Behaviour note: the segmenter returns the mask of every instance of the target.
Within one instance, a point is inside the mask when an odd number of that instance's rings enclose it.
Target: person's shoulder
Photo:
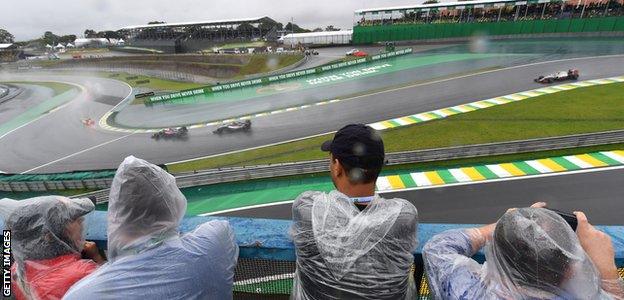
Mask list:
[[[399,198],[393,198],[391,199],[386,199],[387,202],[391,202],[393,206],[394,205],[400,205],[401,207],[401,211],[400,216],[402,216],[407,217],[412,216],[417,219],[418,213],[416,207],[410,202],[407,200]]]
[[[217,238],[228,237],[233,234],[233,230],[229,222],[225,220],[213,220],[201,224],[190,234],[193,236],[198,236],[212,238]]]
[[[315,199],[318,199],[323,193],[324,192],[316,191],[306,191],[302,193],[294,200],[293,205],[293,210],[310,206],[314,203]]]

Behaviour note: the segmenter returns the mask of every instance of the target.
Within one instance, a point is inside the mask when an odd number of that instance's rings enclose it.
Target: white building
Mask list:
[[[351,43],[353,31],[351,30],[343,30],[341,31],[315,32],[305,33],[294,33],[288,34],[280,38],[278,42],[288,45],[295,45],[299,44],[308,45],[343,45]]]

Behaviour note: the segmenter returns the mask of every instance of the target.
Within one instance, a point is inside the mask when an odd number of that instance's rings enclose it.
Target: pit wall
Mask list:
[[[188,97],[224,91],[258,85],[263,85],[305,76],[320,74],[324,72],[344,68],[393,57],[412,53],[412,48],[407,48],[398,51],[388,52],[344,62],[336,63],[323,66],[285,73],[283,74],[267,76],[258,78],[239,81],[230,83],[204,87],[195,89],[184,90],[174,93],[150,97],[146,99],[145,104],[161,103]]]
[[[355,26],[353,33],[353,44],[366,44],[387,41],[432,40],[467,38],[476,35],[501,36],[532,35],[557,34],[583,33],[594,32],[600,33],[611,32],[624,32],[624,17],[606,17],[575,19],[565,19],[535,20],[471,23],[414,24],[380,25],[370,26]]]

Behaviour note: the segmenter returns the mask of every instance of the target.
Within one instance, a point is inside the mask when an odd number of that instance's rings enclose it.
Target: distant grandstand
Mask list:
[[[558,0],[530,0],[526,1],[506,0],[481,0],[477,1],[468,1],[366,9],[355,11],[353,43],[367,43],[385,41],[450,39],[465,38],[478,33],[498,36],[546,34],[562,34],[586,32],[624,32],[624,6],[622,0],[595,1],[591,0],[571,1],[566,2]]]
[[[199,51],[225,44],[250,42],[255,41],[273,41],[277,40],[278,23],[268,16],[252,18],[195,22],[171,23],[153,24],[123,27],[120,31],[124,37],[127,46],[138,48],[158,50],[167,53],[181,53]]]

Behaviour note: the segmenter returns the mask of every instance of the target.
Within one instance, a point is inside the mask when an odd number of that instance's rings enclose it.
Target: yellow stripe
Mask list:
[[[382,121],[381,124],[383,126],[386,128],[391,128],[396,127],[393,124],[387,121]]]
[[[465,167],[460,169],[462,171],[474,181],[485,180],[486,178],[482,175],[473,167]]]
[[[399,119],[409,124],[413,124],[417,122],[415,121],[414,120],[407,117],[403,117]]]
[[[484,108],[490,107],[495,105],[496,104],[492,104],[484,101],[479,101],[474,103],[476,104],[486,107]]]
[[[445,183],[441,177],[436,173],[438,172],[431,171],[427,171],[429,172],[424,172],[425,175],[433,185],[438,185],[443,184]]]
[[[388,176],[386,177],[388,180],[393,189],[401,189],[406,187],[398,175],[391,175],[393,176]]]
[[[594,158],[587,154],[584,154],[580,155],[576,155],[574,156],[590,164],[595,167],[598,167],[607,166],[607,164],[600,161]]]
[[[554,161],[550,159],[539,159],[538,162],[544,165],[552,170],[556,172],[562,171],[566,171],[566,169],[561,166]]]
[[[449,109],[442,109],[441,111],[446,114],[450,116],[451,115],[457,114],[457,113]]]
[[[431,118],[432,119],[437,119],[442,118],[442,116],[429,112],[423,114]]]
[[[504,163],[498,165],[514,176],[522,176],[526,174],[521,170],[511,163]]]
[[[477,109],[471,107],[467,105],[460,105],[461,108],[468,111],[473,111]]]

